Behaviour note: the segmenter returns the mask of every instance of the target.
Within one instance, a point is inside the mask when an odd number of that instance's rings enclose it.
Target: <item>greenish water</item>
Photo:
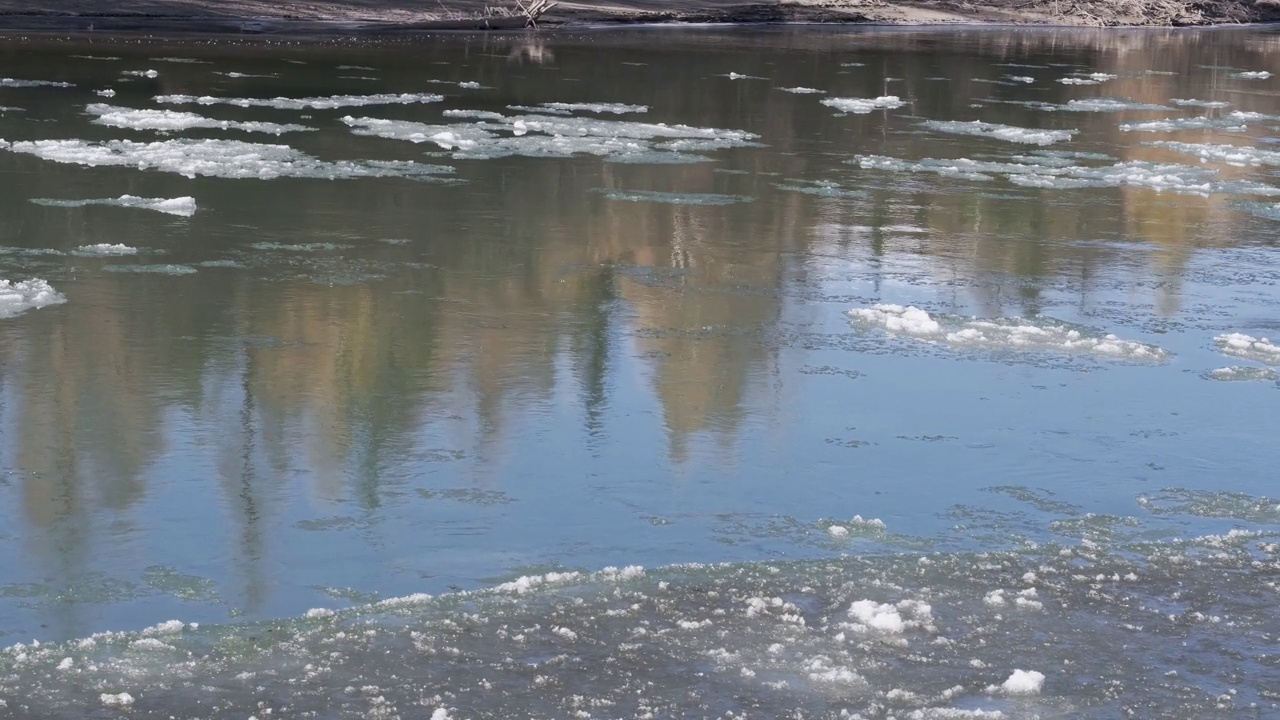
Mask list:
[[[457,37],[387,44],[9,40],[0,55],[0,615],[0,705],[13,718],[516,717],[1268,717],[1276,712],[1277,461],[1278,265],[1280,117],[1272,28],[1190,31],[856,30],[783,28]]]

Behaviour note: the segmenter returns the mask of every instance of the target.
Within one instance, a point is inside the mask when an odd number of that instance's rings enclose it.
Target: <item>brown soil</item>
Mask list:
[[[760,2],[737,0],[562,0],[538,21],[540,26],[622,23],[687,22],[761,23],[794,22],[912,24],[999,23],[1033,25],[1098,26],[1165,26],[1280,21],[1280,0],[767,0]],[[0,31],[103,32],[152,31],[309,35],[398,33],[442,29],[522,27],[527,23],[512,0],[115,0],[0,0]]]

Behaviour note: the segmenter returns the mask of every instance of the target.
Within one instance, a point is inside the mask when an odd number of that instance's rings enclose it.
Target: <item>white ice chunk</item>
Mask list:
[[[196,202],[194,198],[189,196],[174,198],[147,198],[134,196],[126,194],[114,199],[98,199],[68,200],[41,198],[30,199],[32,203],[46,206],[61,207],[79,207],[97,205],[117,206],[121,207],[147,209],[167,214],[185,217],[190,217],[196,213]]]
[[[134,704],[134,697],[127,692],[121,692],[117,694],[104,693],[100,694],[99,699],[103,705],[111,707],[126,707]]]
[[[0,319],[13,317],[26,311],[66,302],[66,298],[51,287],[44,279],[32,279],[15,282],[0,279]]]
[[[572,113],[577,112],[583,112],[619,114],[642,113],[648,112],[650,106],[644,105],[633,105],[617,103],[581,103],[547,102],[540,105],[544,108]]]
[[[1000,686],[1000,690],[1007,695],[1035,695],[1040,693],[1045,680],[1045,675],[1037,671],[1026,671],[1016,668],[1009,678]]]
[[[1250,146],[1188,143],[1169,141],[1156,141],[1143,144],[1155,147],[1159,147],[1182,154],[1198,158],[1203,162],[1219,162],[1237,166],[1280,165],[1280,151],[1268,150]]]
[[[918,307],[881,304],[870,308],[859,308],[848,311],[855,322],[866,327],[879,327],[891,333],[959,348],[974,348],[992,350],[1059,352],[1094,355],[1105,358],[1144,361],[1164,361],[1168,356],[1168,352],[1156,346],[1122,339],[1110,334],[1099,336],[1089,335],[1086,329],[1047,319],[965,318],[954,316],[933,316]]]
[[[121,256],[137,254],[140,251],[136,248],[122,244],[116,244],[102,243],[98,244],[81,246],[76,249],[72,254],[86,256]]]
[[[100,103],[87,105],[86,112],[96,116],[93,123],[113,127],[137,130],[151,130],[161,132],[172,132],[193,129],[210,129],[235,130],[279,135],[290,132],[311,131],[315,129],[302,125],[252,121],[245,122],[213,119],[193,113],[165,110],[124,108]]]
[[[58,87],[63,88],[74,87],[74,83],[39,80],[32,80],[8,78],[0,78],[0,87],[19,88],[48,87]]]
[[[1231,77],[1242,79],[1266,79],[1272,77],[1272,73],[1268,71],[1243,71],[1239,72],[1231,73]]]
[[[1172,99],[1171,102],[1175,105],[1185,107],[1201,107],[1213,109],[1219,109],[1229,107],[1231,103],[1223,101],[1212,101],[1196,99]]]
[[[855,98],[828,98],[821,100],[822,104],[845,113],[866,114],[879,109],[896,109],[906,105],[898,96],[881,96],[873,99]]]
[[[780,88],[781,91],[797,94],[826,94],[827,91],[819,89],[797,86],[799,87]]]
[[[1223,381],[1274,381],[1280,378],[1280,373],[1271,368],[1264,368],[1241,366],[1231,366],[1213,369],[1204,375],[1209,379]]]
[[[1227,355],[1270,365],[1280,365],[1280,347],[1275,344],[1267,338],[1258,338],[1240,333],[1230,333],[1217,336],[1213,339],[1221,352]]]
[[[1074,135],[1078,134],[1079,130],[1054,130],[1034,129],[977,121],[966,122],[958,121],[931,121],[923,122],[924,127],[941,132],[992,138],[1011,142],[1044,146],[1058,142],[1070,140]]]
[[[1212,118],[1203,116],[1186,118],[1174,118],[1142,122],[1121,124],[1119,129],[1125,132],[1169,132],[1210,129],[1231,132],[1242,132],[1248,129],[1241,118],[1233,115],[1219,118]]]
[[[153,79],[159,76],[158,71],[151,69],[143,71],[134,70],[121,72],[125,76],[144,77]]]
[[[207,105],[222,104],[240,107],[262,107],[286,110],[330,109],[376,105],[413,104],[441,102],[445,99],[442,95],[426,93],[406,93],[402,94],[338,95],[323,97],[289,98],[285,97],[267,98],[249,98],[179,95],[161,95],[154,98],[156,102],[167,104],[192,104]]]
[[[50,161],[91,166],[122,166],[176,173],[193,178],[197,176],[270,179],[285,177],[340,179],[368,177],[399,177],[419,179],[453,173],[453,168],[406,161],[323,161],[284,145],[260,144],[226,140],[176,139],[149,143],[115,140],[99,143],[82,140],[56,140],[22,141],[6,145],[0,140],[0,147],[15,152],[31,154]]]
[[[108,88],[109,89],[105,89],[94,91],[99,96],[109,98],[116,96],[116,91]]]

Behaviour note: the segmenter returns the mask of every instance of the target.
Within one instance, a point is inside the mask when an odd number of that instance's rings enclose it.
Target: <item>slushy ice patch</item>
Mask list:
[[[44,280],[35,278],[16,282],[0,279],[0,319],[10,318],[31,310],[67,302],[65,297]]]
[[[33,155],[54,162],[92,166],[119,166],[176,173],[191,178],[202,176],[241,179],[249,178],[270,179],[285,177],[340,179],[371,177],[397,177],[417,179],[430,179],[453,173],[453,169],[447,166],[427,165],[409,161],[324,161],[284,145],[246,143],[241,141],[180,139],[143,143],[126,140],[113,140],[101,143],[74,139],[63,140],[21,141],[7,144],[0,139],[0,148]]]
[[[1057,321],[1050,318],[969,318],[951,315],[934,315],[914,306],[882,304],[867,308],[856,308],[848,312],[855,325],[865,329],[877,328],[893,334],[946,345],[959,349],[976,349],[1002,351],[1053,352],[1090,355],[1101,358],[1134,361],[1162,361],[1168,358],[1168,351],[1156,346],[1122,339],[1110,334],[1099,335],[1086,328]]]
[[[213,119],[193,113],[164,110],[126,108],[99,103],[86,106],[87,113],[95,116],[94,123],[106,126],[136,130],[149,130],[165,133],[194,129],[209,129],[232,130],[270,134],[279,136],[285,133],[311,131],[315,129],[302,125],[252,121],[246,122]]]
[[[1275,344],[1267,338],[1259,338],[1240,333],[1230,333],[1214,337],[1215,344],[1222,353],[1227,355],[1270,365],[1280,365],[1280,347]]]
[[[123,195],[118,198],[110,199],[91,199],[75,200],[35,198],[30,201],[35,204],[53,207],[79,207],[99,205],[146,209],[177,216],[190,217],[196,213],[196,200],[189,196],[174,198],[147,198],[128,195]]]
[[[683,708],[697,708],[698,717],[825,718],[1165,717],[1194,718],[1237,710],[1267,716],[1278,708],[1270,687],[1277,619],[1271,578],[1280,568],[1280,543],[1256,532],[1241,531],[1186,540],[1028,542],[1013,550],[870,554],[827,560],[554,573],[520,578],[492,589],[439,596],[415,595],[347,609],[318,609],[284,621],[214,627],[168,622],[140,632],[104,633],[65,643],[17,644],[0,651],[0,696],[13,720],[117,717],[221,720],[246,717],[427,718],[681,717]]]
[[[260,107],[287,110],[320,110],[377,105],[402,105],[441,102],[445,99],[442,95],[427,93],[406,93],[402,94],[338,95],[323,97],[289,98],[285,97],[265,98],[249,98],[182,95],[180,94],[154,96],[155,101],[164,104],[187,104],[210,105],[221,104],[239,107]]]

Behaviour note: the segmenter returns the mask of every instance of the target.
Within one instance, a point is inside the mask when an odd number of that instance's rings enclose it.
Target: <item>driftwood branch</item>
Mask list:
[[[537,20],[548,11],[559,4],[552,0],[531,0],[528,5],[522,0],[516,0],[516,5],[520,12],[526,19],[525,28],[538,28]]]

